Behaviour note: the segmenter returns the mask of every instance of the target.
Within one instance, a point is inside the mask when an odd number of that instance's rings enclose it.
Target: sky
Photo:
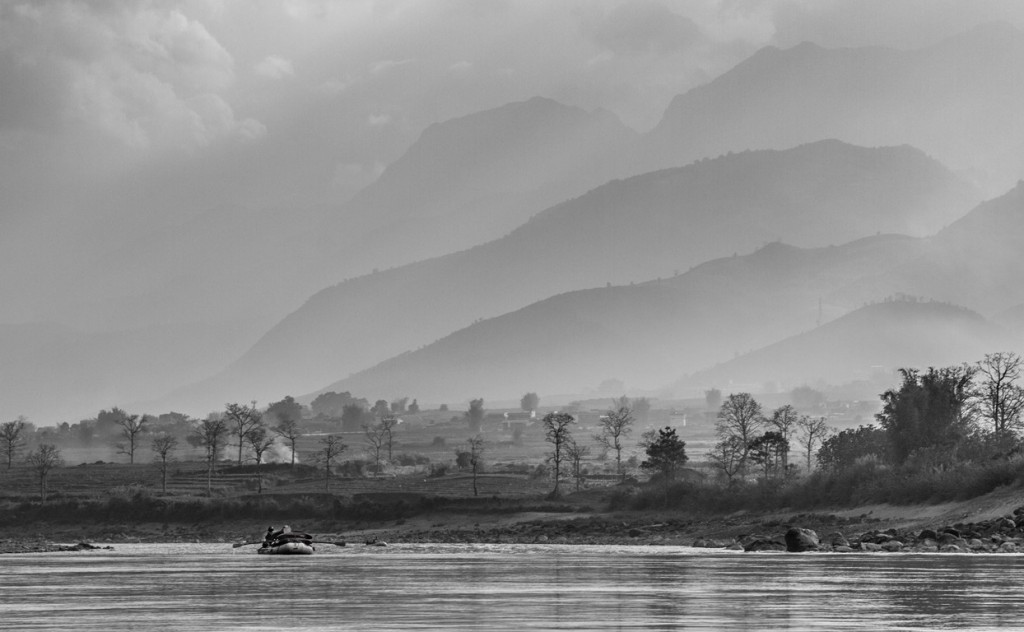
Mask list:
[[[654,126],[672,97],[715,77],[765,45],[788,47],[807,39],[829,47],[875,45],[909,48],[923,46],[979,23],[999,19],[1024,27],[1024,4],[1011,0],[976,2],[945,0],[690,0],[685,2],[601,0],[395,0],[169,1],[0,0],[0,248],[4,252],[0,276],[9,297],[0,307],[0,323],[75,319],[45,295],[71,269],[83,269],[118,241],[146,238],[149,231],[170,227],[228,206],[294,208],[298,219],[309,209],[333,209],[375,178],[432,123],[540,95],[589,110],[606,108],[641,133]]]

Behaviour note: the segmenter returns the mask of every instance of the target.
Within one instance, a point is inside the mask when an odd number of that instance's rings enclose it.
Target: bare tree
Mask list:
[[[238,454],[237,462],[240,467],[243,462],[243,448],[246,444],[245,436],[249,431],[262,423],[262,415],[256,407],[256,403],[254,400],[249,406],[232,403],[226,404],[226,409],[224,413],[224,419],[238,440]]]
[[[365,445],[368,453],[374,461],[375,469],[375,474],[380,474],[382,456],[387,444],[387,433],[383,425],[378,423],[373,425],[363,425]]]
[[[386,415],[381,418],[380,422],[384,436],[384,440],[387,452],[387,458],[390,463],[393,459],[393,451],[395,428],[397,427],[398,421],[397,417],[390,415]]]
[[[720,471],[726,477],[729,487],[733,485],[735,477],[743,471],[746,447],[737,436],[730,436],[723,439],[714,445],[706,456],[714,468]]]
[[[325,492],[330,493],[330,481],[332,474],[332,469],[337,459],[348,447],[338,435],[328,435],[325,437],[321,438],[319,442],[323,447],[314,454],[314,458],[318,465],[324,467],[325,477]]]
[[[580,491],[582,485],[585,477],[583,471],[583,461],[590,453],[590,447],[578,443],[574,440],[570,440],[565,447],[565,451],[571,474],[575,482],[575,490]]]
[[[138,436],[145,431],[145,423],[149,420],[143,415],[131,415],[116,408],[113,410],[118,414],[115,418],[115,423],[120,427],[120,431],[125,440],[125,443],[117,443],[115,446],[120,454],[125,454],[129,456],[129,462],[133,465]]]
[[[545,431],[545,438],[553,447],[548,459],[554,466],[554,487],[551,493],[552,496],[558,496],[562,462],[566,457],[566,447],[572,439],[570,426],[575,423],[575,419],[571,414],[565,413],[553,412],[547,414],[543,419],[543,424]]]
[[[788,446],[791,439],[796,430],[796,427],[799,420],[799,415],[795,408],[791,405],[785,405],[774,410],[772,416],[769,420],[769,424],[774,427]],[[781,466],[783,472],[788,471],[788,450],[781,455],[782,459]]]
[[[612,401],[613,406],[600,419],[600,432],[593,438],[608,450],[614,450],[616,455],[616,472],[625,481],[625,473],[622,468],[622,451],[624,447],[624,441],[631,431],[634,419],[629,400],[625,395],[617,400]]]
[[[1008,351],[985,355],[984,359],[978,363],[978,372],[982,379],[977,391],[982,416],[989,420],[994,434],[1002,434],[1020,427],[1022,414],[1024,410],[1024,390],[1017,382],[1022,374],[1022,357]]]
[[[25,446],[25,440],[23,436],[25,425],[25,418],[20,416],[16,420],[7,422],[0,424],[0,447],[6,457],[8,470],[12,468],[14,459],[20,449]]]
[[[263,484],[261,465],[263,461],[263,456],[272,446],[277,438],[268,435],[267,430],[262,426],[258,426],[250,429],[246,434],[245,438],[252,452],[256,467],[256,475],[258,487],[258,494],[262,494]]]
[[[804,449],[805,453],[807,473],[812,470],[812,459],[816,447],[819,447],[832,431],[827,425],[825,417],[812,418],[805,415],[799,418],[797,425],[799,432],[797,436],[797,440]]]
[[[211,415],[204,420],[196,422],[193,432],[188,438],[191,444],[204,448],[208,467],[207,472],[207,490],[208,494],[212,493],[212,477],[217,459],[229,431],[226,420],[218,416]]]
[[[294,467],[296,456],[296,445],[297,441],[303,434],[299,425],[295,419],[288,418],[281,421],[279,425],[272,428],[273,432],[280,436],[289,447],[291,454],[291,466]]]
[[[39,481],[40,499],[45,502],[47,494],[47,483],[50,472],[55,468],[64,466],[64,462],[61,456],[60,450],[53,444],[40,444],[36,450],[28,454],[26,461],[29,467],[36,471]]]
[[[166,494],[167,479],[169,464],[173,459],[173,454],[178,445],[178,439],[172,435],[161,434],[154,438],[151,444],[151,450],[155,453],[158,466],[161,473],[162,487],[162,493]]]
[[[716,433],[720,441],[732,438],[736,438],[741,449],[740,472],[745,468],[750,446],[759,430],[765,424],[760,404],[747,392],[737,394],[730,394],[722,404],[717,415]]]
[[[467,445],[469,457],[469,463],[472,473],[473,488],[474,496],[478,495],[477,477],[482,465],[482,457],[485,449],[483,436],[477,435],[467,440]]]

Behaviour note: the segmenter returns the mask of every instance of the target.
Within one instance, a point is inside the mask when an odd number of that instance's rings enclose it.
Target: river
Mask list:
[[[799,554],[723,552],[684,547],[533,545],[396,545],[381,547],[323,545],[314,556],[260,556],[251,546],[234,549],[228,544],[118,544],[113,551],[0,555],[0,629],[62,631],[389,630],[907,630],[1024,628],[1024,557],[1013,555],[888,554]]]

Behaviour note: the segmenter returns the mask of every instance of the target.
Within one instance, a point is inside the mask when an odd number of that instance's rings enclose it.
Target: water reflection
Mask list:
[[[0,561],[0,629],[9,630],[419,630],[542,629],[849,630],[1017,627],[1021,599],[1012,588],[1024,580],[1018,555],[804,555],[731,553],[668,547],[593,547],[501,545],[420,545],[326,549],[311,557],[263,556],[224,545],[121,545],[115,551],[3,556]]]

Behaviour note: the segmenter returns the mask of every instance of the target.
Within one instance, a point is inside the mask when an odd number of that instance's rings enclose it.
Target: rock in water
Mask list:
[[[798,552],[815,551],[819,550],[819,539],[817,535],[813,530],[802,528],[792,527],[785,533],[786,550],[789,552]]]

